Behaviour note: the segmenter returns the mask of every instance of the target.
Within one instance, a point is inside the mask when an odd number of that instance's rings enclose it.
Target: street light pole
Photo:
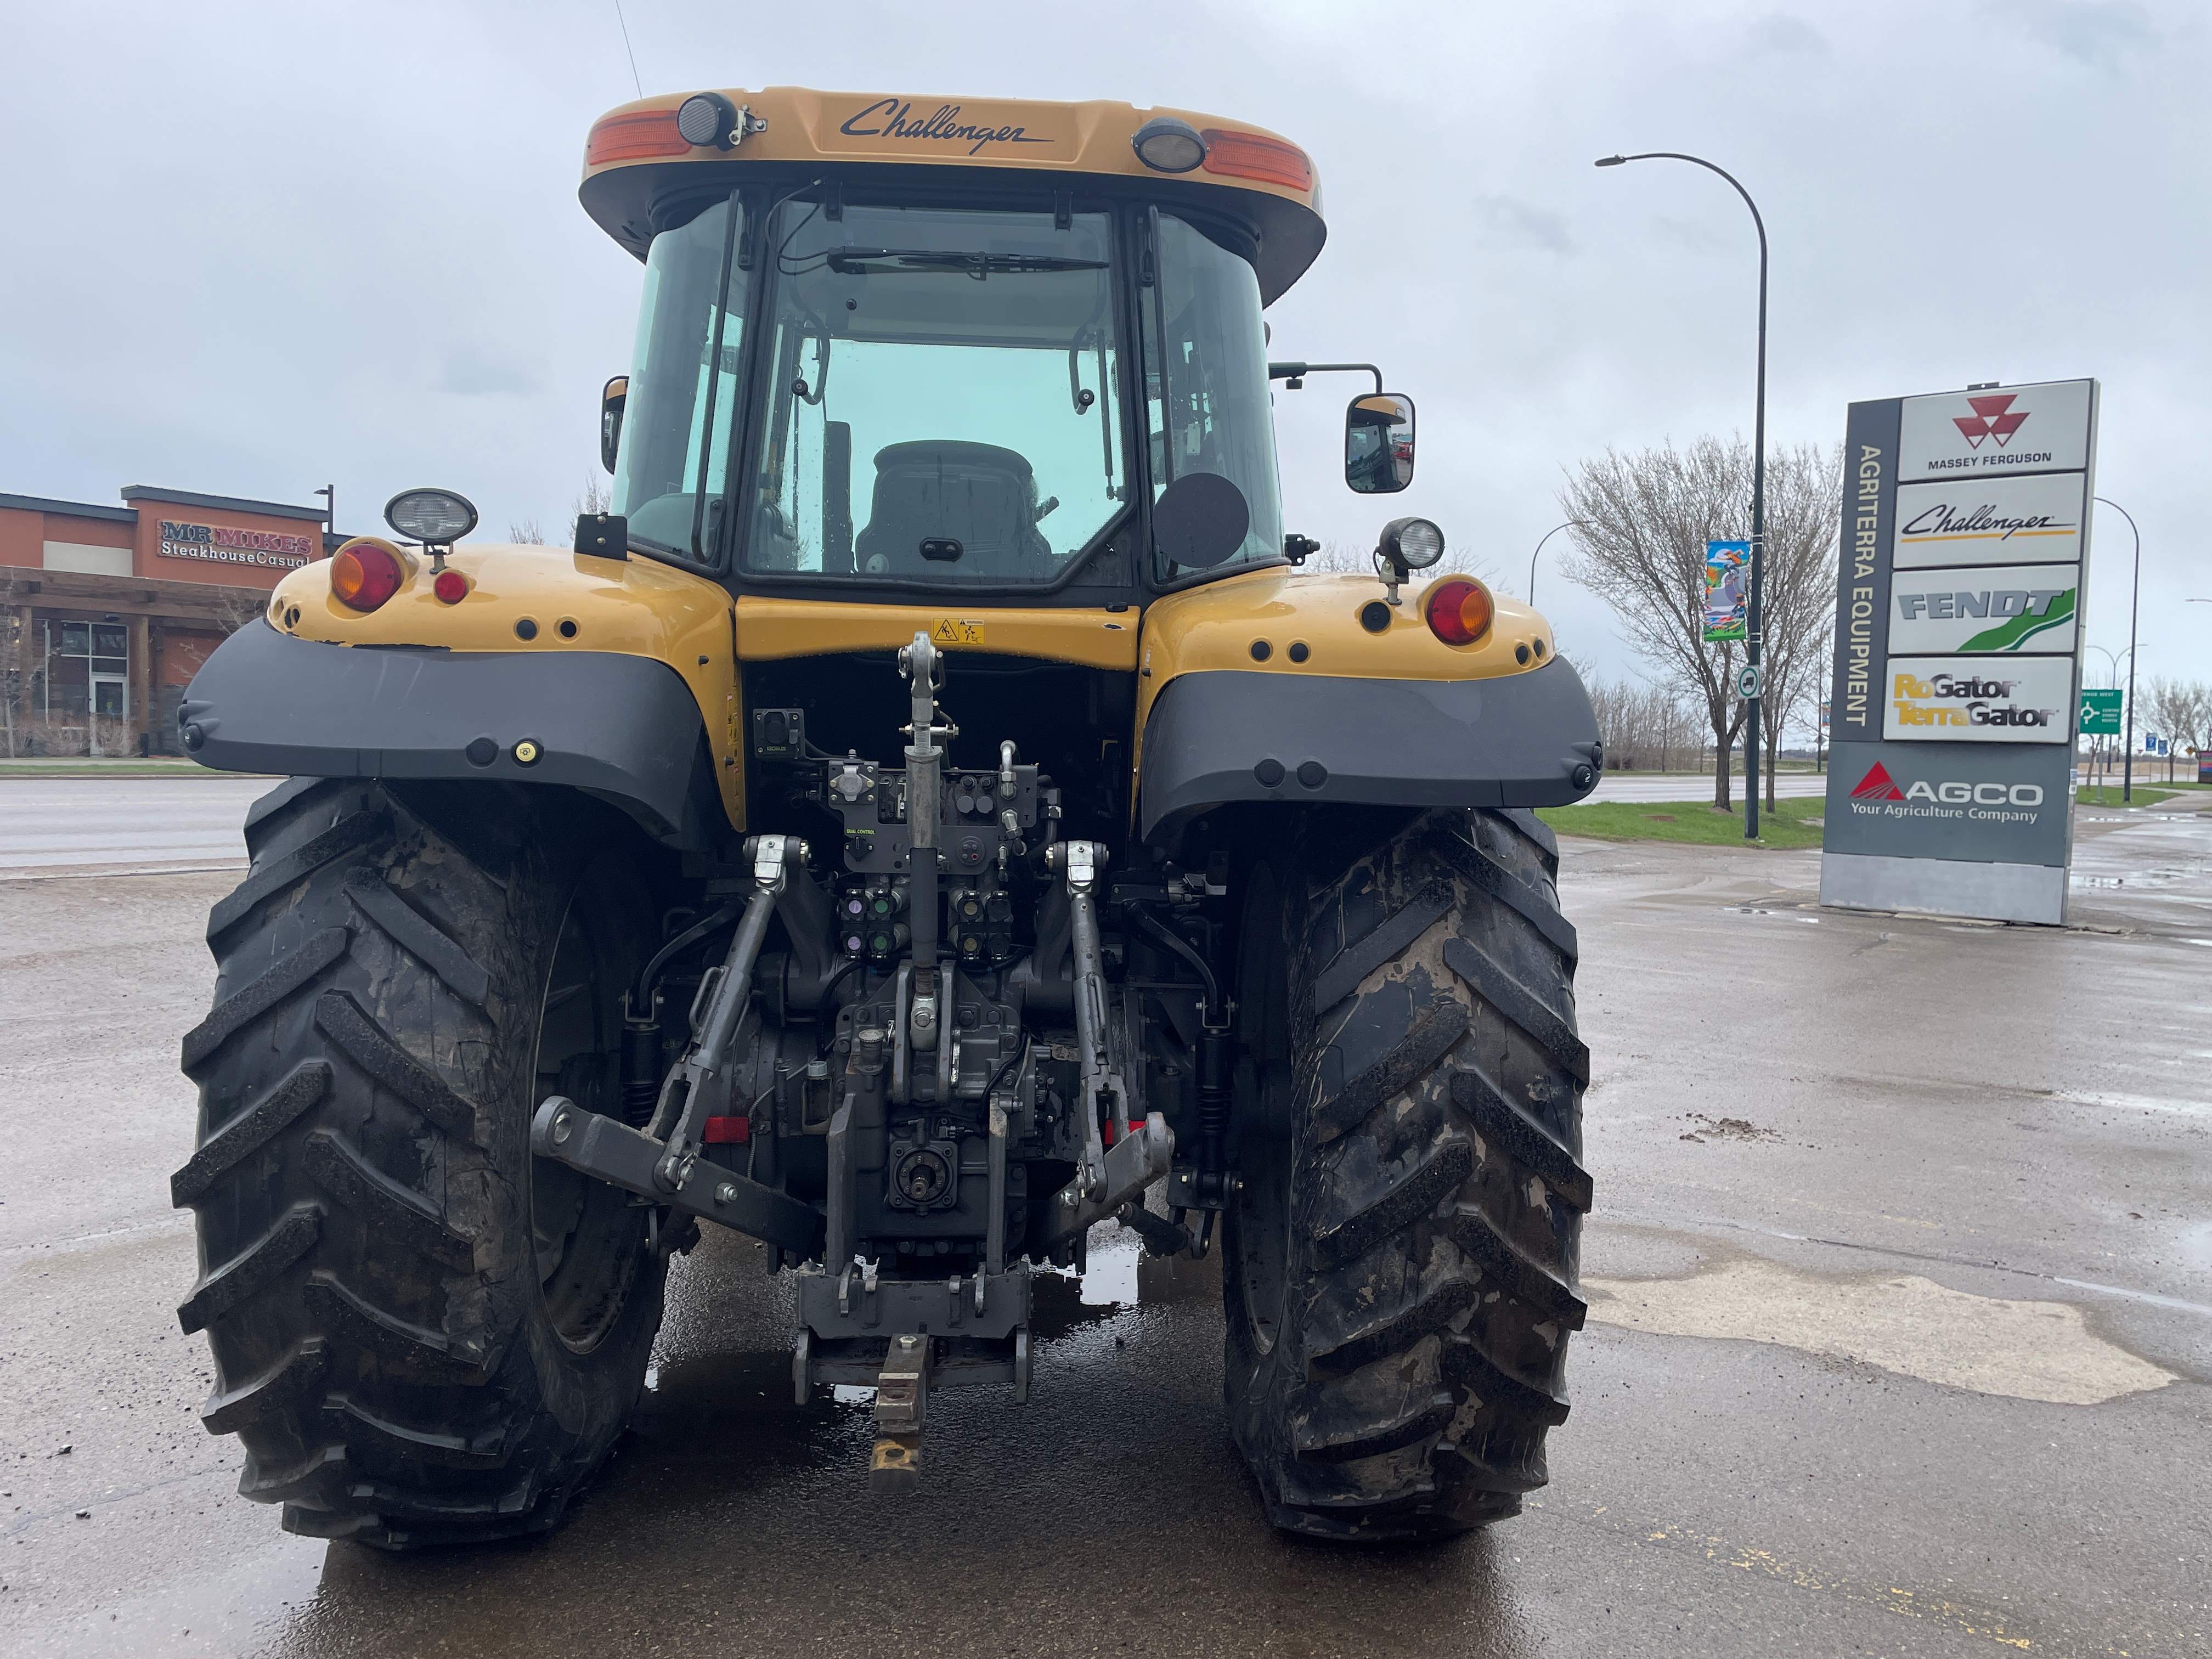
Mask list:
[[[2131,586],[2130,664],[2124,718],[2126,730],[2124,740],[2124,804],[2131,802],[2132,750],[2137,617],[2139,612],[2140,572],[2140,533],[2131,515],[2124,507],[2107,498],[2098,496],[2095,501],[2120,511],[2130,525],[2134,542],[2133,574]]]
[[[1765,428],[1769,246],[1762,216],[1747,191],[1730,173],[1705,159],[1678,152],[1651,152],[1600,158],[1594,165],[1603,167],[1647,159],[1674,159],[1697,165],[1720,176],[1735,189],[1750,210],[1758,233],[1759,252],[1753,479],[1751,535],[1751,580],[1747,617],[1747,660],[1752,672],[1752,694],[1747,700],[1747,804],[1745,839],[1756,839],[1759,830],[1759,756],[1762,687],[1759,683],[1763,609]]]
[[[1589,521],[1577,521],[1570,520],[1555,526],[1541,538],[1532,553],[1530,575],[1528,588],[1528,604],[1534,607],[1534,592],[1537,565],[1537,558],[1545,544],[1552,536],[1566,528],[1585,526]]]

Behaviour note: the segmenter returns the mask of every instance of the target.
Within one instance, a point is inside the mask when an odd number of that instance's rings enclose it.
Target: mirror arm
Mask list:
[[[1383,395],[1385,391],[1383,379],[1378,366],[1370,363],[1315,363],[1291,362],[1270,362],[1267,367],[1269,380],[1285,380],[1290,382],[1289,389],[1297,390],[1304,378],[1310,374],[1343,372],[1370,374],[1374,377],[1376,395]]]

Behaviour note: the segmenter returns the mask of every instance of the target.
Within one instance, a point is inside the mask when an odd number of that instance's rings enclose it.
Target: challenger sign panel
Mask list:
[[[1975,564],[2069,563],[2080,562],[2084,518],[2083,474],[2059,473],[1906,485],[1898,489],[1891,562],[1894,568]]]

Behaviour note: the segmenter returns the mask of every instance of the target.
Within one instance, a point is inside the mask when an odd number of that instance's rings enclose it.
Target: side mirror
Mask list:
[[[603,390],[600,452],[603,466],[611,474],[615,471],[627,392],[627,376],[617,376],[608,380]]]
[[[1412,399],[1399,394],[1376,393],[1354,399],[1347,407],[1346,421],[1345,477],[1349,489],[1361,494],[1395,493],[1407,489],[1413,477],[1415,447],[1415,412]]]

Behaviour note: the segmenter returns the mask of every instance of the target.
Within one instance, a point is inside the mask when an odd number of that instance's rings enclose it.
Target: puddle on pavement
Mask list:
[[[2117,1092],[2081,1091],[2052,1091],[2048,1097],[2069,1104],[2101,1109],[2121,1109],[2189,1117],[2212,1117],[2212,1101],[2146,1096]]]
[[[2179,1248],[2179,1253],[2184,1265],[2198,1271],[2212,1271],[2212,1222],[2197,1224],[2184,1232]]]
[[[2154,867],[2123,876],[2072,874],[2070,883],[2076,887],[2106,890],[2164,888],[2191,879],[2201,872],[2191,870],[2170,867]]]
[[[1913,1274],[1837,1279],[1808,1274],[1759,1260],[1739,1260],[1681,1279],[1584,1279],[1591,1321],[1649,1334],[1769,1343],[1871,1365],[1936,1383],[1989,1395],[2057,1404],[2094,1405],[2178,1381],[2177,1375],[2142,1359],[2091,1331],[2081,1310],[2063,1302],[2007,1300],[1959,1291]]]

